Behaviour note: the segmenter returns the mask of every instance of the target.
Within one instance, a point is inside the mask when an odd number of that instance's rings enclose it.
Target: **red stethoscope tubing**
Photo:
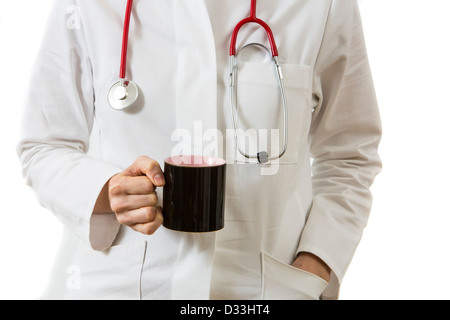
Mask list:
[[[256,23],[263,27],[267,34],[270,44],[273,57],[278,57],[278,51],[276,43],[271,29],[266,22],[256,17],[256,0],[251,0],[250,16],[248,18],[244,19],[237,24],[233,32],[231,40],[229,56],[236,56],[236,43],[238,34],[242,26],[249,23]]]
[[[122,44],[121,60],[120,67],[120,73],[119,75],[121,79],[125,79],[126,77],[127,60],[128,44],[129,30],[133,5],[133,0],[128,0],[127,3],[125,18],[124,23],[123,35]]]
[[[237,24],[233,32],[231,40],[229,56],[236,56],[236,43],[239,31],[246,24],[250,23],[254,23],[258,24],[264,28],[267,34],[271,48],[272,53],[273,57],[278,57],[278,51],[276,43],[271,29],[266,22],[256,17],[256,8],[257,0],[251,0],[250,16],[248,18],[244,19]],[[124,24],[122,46],[121,60],[120,67],[120,78],[125,80],[126,76],[127,60],[128,44],[129,30],[132,10],[133,4],[133,0],[127,0],[127,4],[125,17]]]

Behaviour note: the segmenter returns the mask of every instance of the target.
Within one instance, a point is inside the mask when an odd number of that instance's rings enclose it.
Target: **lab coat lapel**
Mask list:
[[[176,98],[176,128],[186,135],[188,131],[191,137],[182,142],[187,149],[181,150],[174,150],[175,153],[187,153],[202,154],[205,149],[211,150],[211,145],[214,145],[213,149],[217,150],[217,138],[211,139],[208,133],[215,132],[217,128],[217,80],[215,44],[212,28],[207,9],[203,0],[192,0],[188,1],[177,1],[174,8],[176,43],[178,55],[177,64],[177,72],[175,76]],[[207,155],[212,155],[209,151]],[[203,142],[204,138],[208,140]]]

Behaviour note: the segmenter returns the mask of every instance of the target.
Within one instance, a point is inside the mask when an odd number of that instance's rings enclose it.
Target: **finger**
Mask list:
[[[152,222],[155,220],[157,213],[157,207],[144,207],[135,210],[129,211],[125,213],[117,215],[117,219],[120,224],[131,227],[141,224],[147,224]]]
[[[133,194],[140,195],[150,194],[154,192],[156,188],[150,180],[145,176],[138,176],[138,177],[122,175],[112,178],[109,184],[109,193],[111,198],[116,196],[120,196]]]
[[[130,195],[113,197],[110,201],[110,205],[112,210],[117,213],[123,213],[145,207],[149,207],[156,206],[158,202],[158,197],[156,193],[152,193],[147,195]]]
[[[138,224],[131,227],[134,230],[143,234],[147,235],[151,235],[155,233],[159,227],[163,224],[163,220],[162,209],[161,207],[157,207],[155,217],[153,221],[149,223],[143,224]]]
[[[123,188],[126,194],[131,195],[147,195],[155,192],[156,188],[153,184],[148,177],[144,176],[131,177],[127,176],[128,177],[124,177],[122,182]]]
[[[134,176],[140,176],[144,175],[148,177],[151,181],[154,186],[160,187],[164,186],[165,182],[164,175],[158,162],[150,158],[145,156],[140,156],[126,171]]]

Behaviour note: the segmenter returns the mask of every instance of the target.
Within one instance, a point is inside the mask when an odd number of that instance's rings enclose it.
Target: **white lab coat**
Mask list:
[[[96,299],[315,299],[337,299],[339,287],[366,225],[371,205],[370,187],[381,166],[377,150],[381,134],[380,120],[356,0],[258,0],[257,15],[271,26],[278,45],[289,107],[289,146],[275,174],[262,176],[259,164],[243,164],[235,152],[234,139],[227,139],[226,130],[233,127],[230,114],[228,48],[232,31],[237,22],[248,16],[250,1],[234,0],[221,1],[209,0],[136,0],[132,16],[128,58],[128,74],[141,88],[141,101],[127,112],[112,111],[107,102],[108,89],[117,81],[126,0],[56,0],[50,22],[35,66],[24,114],[21,140],[18,149],[27,183],[36,190],[41,204],[53,211],[65,226],[65,235],[49,286],[43,298]],[[91,215],[97,196],[110,177],[126,168],[140,155],[146,155],[162,163],[179,143],[172,135],[178,129],[198,135],[199,125],[202,133],[216,128],[224,135],[203,144],[213,144],[220,155],[232,160],[227,169],[226,219],[225,228],[217,233],[185,234],[161,228],[153,236],[144,236],[118,224],[113,214]],[[245,104],[240,116],[254,126],[278,127],[282,114],[277,98],[278,90],[271,63],[243,60],[239,77],[239,96]],[[317,277],[289,266],[301,251],[313,252],[333,269],[330,284]],[[253,24],[242,28],[237,45],[253,42],[267,43],[265,33]],[[203,148],[194,140],[186,143],[194,153]]]

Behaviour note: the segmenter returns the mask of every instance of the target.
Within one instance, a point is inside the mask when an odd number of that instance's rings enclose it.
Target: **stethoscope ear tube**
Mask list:
[[[236,26],[233,31],[231,39],[229,55],[232,56],[236,56],[237,52],[236,47],[237,38],[240,30],[244,25],[250,23],[254,23],[258,24],[265,29],[271,47],[272,57],[278,57],[278,51],[276,43],[271,29],[267,23],[260,19],[256,17],[256,0],[251,0],[250,16],[240,21]]]

